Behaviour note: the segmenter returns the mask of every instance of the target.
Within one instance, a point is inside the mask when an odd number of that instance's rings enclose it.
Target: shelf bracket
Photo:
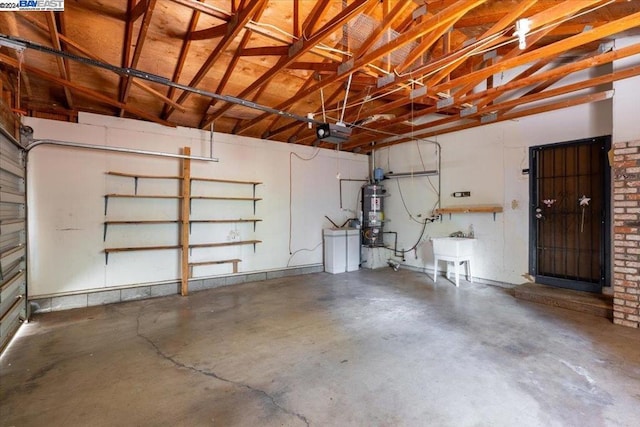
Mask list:
[[[107,241],[106,240],[107,230],[107,222],[104,222],[103,238],[103,242]]]
[[[134,179],[134,194],[137,195],[138,185],[138,178],[140,177],[135,176]]]
[[[105,251],[105,265],[108,265],[109,256],[109,252]]]
[[[104,198],[105,198],[104,209],[104,214],[106,217],[107,213],[107,209],[109,196],[107,195],[105,195]]]

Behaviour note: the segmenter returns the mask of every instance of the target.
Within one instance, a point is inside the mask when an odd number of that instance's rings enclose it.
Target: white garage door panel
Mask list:
[[[22,155],[22,150],[15,139],[0,128],[0,352],[5,347],[23,320],[28,317],[26,270],[25,170]]]

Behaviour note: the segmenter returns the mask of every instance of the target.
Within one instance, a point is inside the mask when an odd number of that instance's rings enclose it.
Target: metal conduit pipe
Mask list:
[[[160,152],[119,147],[102,146],[49,139],[40,139],[29,143],[24,149],[27,153],[38,146],[43,145],[49,145],[69,147],[105,151],[119,152],[124,153],[172,158],[187,159],[198,161],[219,162],[218,158],[211,157],[191,156],[179,154]]]

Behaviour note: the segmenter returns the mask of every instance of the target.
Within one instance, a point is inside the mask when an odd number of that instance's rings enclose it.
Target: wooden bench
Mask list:
[[[238,273],[238,263],[241,262],[241,259],[227,259],[225,260],[205,261],[201,262],[197,262],[189,263],[189,277],[192,278],[193,276],[193,268],[198,266],[213,265],[233,263],[233,273]]]

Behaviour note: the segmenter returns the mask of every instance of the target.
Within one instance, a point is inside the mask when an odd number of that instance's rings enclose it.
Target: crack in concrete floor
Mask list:
[[[196,373],[210,377],[233,385],[237,387],[246,389],[254,393],[260,394],[268,399],[276,408],[285,413],[295,417],[304,422],[307,427],[311,426],[309,420],[302,414],[289,410],[278,403],[275,398],[265,391],[251,386],[247,384],[225,378],[219,375],[214,372],[210,372],[196,367],[187,365],[164,353],[156,343],[148,337],[140,333],[140,318],[143,314],[141,310],[136,319],[136,335],[144,340],[155,349],[157,354],[177,367],[186,369]]]

